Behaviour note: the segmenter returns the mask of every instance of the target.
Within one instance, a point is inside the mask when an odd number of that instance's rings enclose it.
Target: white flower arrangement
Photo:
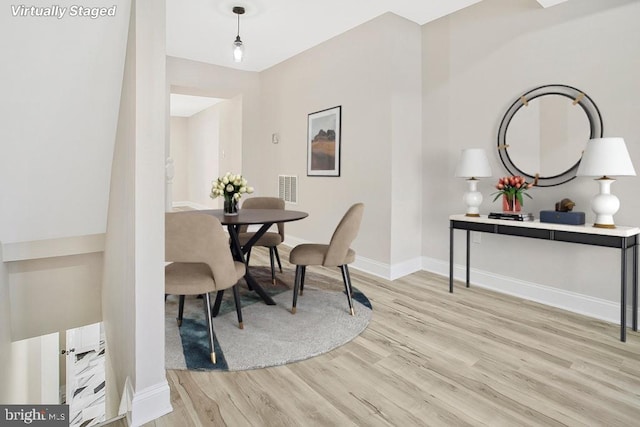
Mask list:
[[[219,197],[224,197],[225,201],[233,201],[237,202],[241,198],[242,194],[249,193],[247,194],[253,193],[254,189],[250,186],[247,186],[247,180],[243,178],[241,174],[234,174],[228,171],[224,176],[217,178],[217,180],[212,182],[212,187],[210,195],[212,199]]]

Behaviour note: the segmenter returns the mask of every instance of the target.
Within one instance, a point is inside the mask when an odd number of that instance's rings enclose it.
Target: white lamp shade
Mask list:
[[[484,149],[472,148],[474,149],[464,149],[462,150],[460,159],[456,169],[455,176],[458,177],[472,178],[481,177],[490,177],[492,174],[488,159]]]
[[[623,138],[613,137],[592,139],[588,141],[578,168],[576,176],[635,176],[636,173],[632,163]]]

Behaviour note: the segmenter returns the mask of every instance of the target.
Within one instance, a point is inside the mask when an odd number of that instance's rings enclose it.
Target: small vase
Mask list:
[[[503,196],[503,211],[506,212],[520,212],[521,210],[521,205],[520,203],[515,196],[509,196],[505,194]]]
[[[225,199],[224,204],[224,215],[227,216],[233,216],[238,215],[238,206],[237,202],[238,201],[233,198],[229,198],[231,199]]]

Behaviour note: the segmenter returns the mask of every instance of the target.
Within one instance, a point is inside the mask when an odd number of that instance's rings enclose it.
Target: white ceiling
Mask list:
[[[387,12],[392,12],[420,25],[481,1],[477,0],[187,0],[167,0],[167,55],[174,56],[250,71],[261,71],[361,24]],[[240,17],[240,36],[245,46],[245,60],[241,63],[234,63],[232,59],[232,44],[237,33],[237,15],[231,11],[234,6],[244,6],[247,12]]]

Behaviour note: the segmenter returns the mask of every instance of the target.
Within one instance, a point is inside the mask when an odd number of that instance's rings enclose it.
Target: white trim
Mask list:
[[[126,415],[129,422],[129,416],[131,409],[131,404],[132,398],[134,394],[134,390],[131,382],[130,377],[126,376],[125,382],[119,406],[118,415]]]
[[[483,288],[529,300],[620,325],[620,307],[619,303],[590,296],[521,280],[510,277],[503,276],[477,269],[470,268],[471,286]],[[423,257],[423,270],[449,278],[449,263],[445,261]],[[454,264],[454,279],[463,283],[466,279],[465,266]],[[627,322],[630,326],[632,309],[627,307]],[[460,282],[454,285],[454,290],[461,287]]]
[[[3,261],[7,262],[75,255],[92,253],[104,251],[105,233],[57,238],[52,239],[2,243],[3,255]]]
[[[418,271],[422,270],[422,261],[421,257],[417,257],[412,259],[407,260],[400,263],[392,264],[390,270],[390,280],[394,280],[408,275]]]
[[[130,411],[126,413],[129,426],[141,426],[173,411],[170,401],[170,388],[166,380],[134,393],[131,403]]]
[[[350,267],[387,280],[394,280],[418,271],[422,270],[422,259],[418,257],[396,264],[392,265],[364,257],[360,256],[356,256],[356,260],[350,266]],[[288,235],[283,245],[292,248],[300,244],[308,243],[310,242]]]
[[[483,288],[525,299],[595,318],[620,325],[620,307],[619,302],[607,300],[521,280],[477,269],[471,267],[471,286]],[[411,259],[400,263],[391,265],[363,257],[357,256],[351,267],[387,280],[393,280],[420,270],[426,271],[449,278],[449,263],[446,261],[425,257]],[[454,265],[454,279],[463,282],[467,280],[464,265]],[[307,242],[292,236],[287,236],[287,240],[284,244],[290,247]],[[627,322],[630,326],[632,319],[632,307],[627,307]],[[461,284],[457,283],[454,288],[460,288]]]
[[[390,280],[391,274],[391,270],[389,264],[383,263],[367,258],[356,255],[356,259],[350,266],[350,267],[387,280]]]
[[[191,208],[195,210],[205,210],[212,209],[211,207],[188,201],[174,201],[172,204],[173,207],[187,207]]]

